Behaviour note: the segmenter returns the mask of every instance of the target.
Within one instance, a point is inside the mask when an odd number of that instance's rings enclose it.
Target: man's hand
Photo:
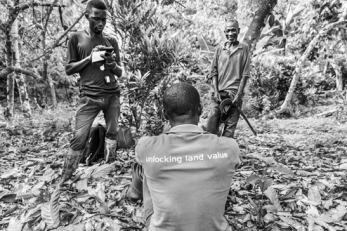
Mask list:
[[[106,67],[107,69],[111,69],[111,70],[115,68],[117,65],[112,54],[110,53],[105,53],[105,55],[100,55],[106,62]]]
[[[215,91],[214,94],[214,99],[217,103],[221,102],[221,96],[218,91]]]
[[[93,52],[99,51],[99,48],[104,47],[101,45],[100,45],[96,46],[96,47],[92,49],[90,56],[89,57],[91,63],[92,61]]]
[[[236,93],[235,97],[232,102],[233,106],[240,106],[242,98],[241,95],[237,94]]]

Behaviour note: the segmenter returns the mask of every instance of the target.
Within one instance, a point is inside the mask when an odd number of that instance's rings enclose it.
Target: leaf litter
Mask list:
[[[0,230],[62,230],[66,231],[93,230],[141,230],[145,223],[142,211],[142,202],[131,203],[122,199],[123,191],[131,182],[131,166],[134,161],[134,149],[122,150],[118,151],[119,159],[110,165],[101,162],[89,167],[80,165],[74,177],[61,188],[56,187],[63,164],[63,156],[67,151],[72,132],[70,124],[53,120],[47,122],[45,126],[19,125],[11,129],[5,129],[0,134],[0,156],[3,160],[0,164]],[[241,149],[243,163],[232,181],[231,188],[226,205],[226,218],[235,230],[347,230],[346,173],[346,150],[341,143],[318,145],[293,145],[279,133],[274,133],[274,128],[260,121],[252,121],[260,133],[258,137],[253,137],[241,123],[237,139]]]

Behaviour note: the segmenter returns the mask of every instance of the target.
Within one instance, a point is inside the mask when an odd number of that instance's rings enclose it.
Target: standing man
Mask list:
[[[250,75],[250,59],[249,48],[247,44],[240,43],[237,39],[240,31],[238,20],[231,20],[225,23],[225,33],[227,40],[223,47],[219,47],[216,51],[213,60],[211,70],[211,75],[214,92],[212,99],[212,109],[207,124],[207,131],[214,134],[217,134],[220,121],[221,112],[219,108],[220,102],[228,98],[231,98],[232,102],[230,117],[226,122],[224,132],[220,135],[233,138],[240,114],[239,109],[242,105],[242,99],[246,82]]]
[[[119,48],[116,39],[103,33],[106,22],[107,14],[107,8],[105,4],[102,0],[90,0],[87,4],[85,17],[87,18],[89,24],[89,28],[72,34],[68,42],[67,63],[64,69],[69,76],[79,72],[81,89],[79,104],[76,114],[75,131],[74,137],[70,142],[70,149],[66,157],[64,165],[63,174],[60,184],[70,179],[73,173],[76,169],[81,158],[87,141],[92,124],[95,118],[102,109],[106,123],[105,158],[107,162],[115,160],[117,141],[118,120],[120,112],[120,88],[116,77],[122,76],[122,70],[120,66],[120,61]],[[106,47],[110,49],[103,49]]]
[[[221,137],[205,132],[198,126],[199,118],[202,112],[202,108],[198,91],[192,86],[186,83],[179,83],[173,85],[166,90],[163,97],[164,115],[170,121],[171,129],[163,134],[151,137],[142,137],[135,148],[136,162],[133,167],[132,185],[127,191],[126,195],[128,199],[137,200],[143,198],[146,226],[149,231],[177,231],[181,230],[190,231],[231,231],[231,228],[224,216],[226,202],[233,176],[240,161],[239,156],[239,148],[236,141],[225,137]]]

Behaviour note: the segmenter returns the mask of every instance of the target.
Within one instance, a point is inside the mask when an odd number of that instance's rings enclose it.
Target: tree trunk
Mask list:
[[[22,110],[23,113],[25,117],[31,118],[32,112],[31,114],[31,109],[28,96],[26,84],[24,79],[24,75],[21,73],[14,72],[14,74],[19,93]],[[19,38],[18,31],[18,20],[16,19],[13,24],[12,26],[11,35],[12,41],[13,61],[12,59],[13,65],[17,68],[21,68],[20,63],[20,55],[18,43]]]
[[[250,53],[252,54],[255,48],[260,36],[262,30],[265,26],[265,23],[268,16],[271,12],[274,7],[277,3],[277,0],[260,0],[260,6],[258,10],[256,11],[252,21],[246,34],[243,41],[248,45],[250,49]]]
[[[7,104],[4,111],[4,116],[7,121],[8,119],[8,124],[6,125],[10,125],[12,124],[14,108],[14,78],[13,73],[11,73],[7,75]],[[6,39],[5,43],[6,55],[6,66],[12,66],[13,55],[12,50],[12,42],[10,26],[9,26],[4,30]],[[12,16],[13,18],[14,16],[10,10],[9,15],[9,22]],[[7,1],[8,4],[12,4],[13,5],[12,1]]]
[[[7,104],[4,111],[4,115],[5,119],[9,121],[10,124],[13,118],[14,106],[14,78],[13,73],[11,73],[7,75]],[[5,44],[6,50],[6,58],[7,66],[12,64],[12,58],[13,60],[12,53],[12,42],[9,28],[5,31],[6,35],[6,40]]]
[[[347,20],[342,20],[344,21],[340,21],[332,23],[331,23],[325,26],[311,41],[305,51],[301,57],[297,62],[295,66],[296,66],[293,78],[291,82],[291,84],[285,99],[281,107],[277,112],[278,113],[282,113],[287,111],[291,111],[290,108],[292,98],[298,81],[304,64],[306,60],[312,51],[313,49],[319,41],[321,37],[325,36],[331,29],[347,24]]]
[[[52,99],[52,102],[54,109],[57,105],[57,100],[56,96],[55,87],[51,76],[49,72],[48,71],[48,60],[50,57],[49,53],[48,55],[47,52],[46,43],[45,41],[46,37],[46,33],[47,32],[43,31],[42,41],[43,55],[43,79],[47,79],[50,89],[50,91]]]
[[[11,126],[13,118],[14,106],[14,73],[10,73],[7,77],[7,106],[5,107],[4,114],[5,119],[8,121],[8,125]]]
[[[46,46],[46,41],[47,27],[51,13],[53,9],[53,7],[58,1],[59,0],[54,0],[49,8],[47,13],[45,22],[44,23],[41,18],[41,21],[43,30],[42,31],[42,39],[43,59],[43,79],[47,79],[48,83],[49,83],[52,100],[53,107],[55,108],[57,105],[57,101],[55,89],[53,81],[51,76],[49,72],[48,74],[48,61],[50,58],[50,54],[46,51],[48,50]]]
[[[331,65],[334,70],[336,77],[336,90],[339,91],[343,91],[344,89],[343,78],[342,73],[342,69],[335,61],[331,59],[332,60],[329,60],[330,65]]]

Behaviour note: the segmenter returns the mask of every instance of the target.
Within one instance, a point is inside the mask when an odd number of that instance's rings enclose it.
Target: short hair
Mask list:
[[[177,83],[168,88],[164,93],[163,99],[163,103],[164,109],[166,113],[170,120],[177,121],[181,121],[192,116],[198,115],[200,106],[200,97],[198,92],[196,88],[189,84],[181,82],[182,83]]]
[[[239,27],[239,23],[238,20],[234,19],[226,19],[225,23],[225,27],[228,23],[232,23],[237,24],[237,27]]]
[[[88,2],[86,8],[86,12],[89,13],[93,10],[91,9],[94,8],[102,10],[107,10],[107,7],[104,1],[100,0],[91,0],[89,1]]]

